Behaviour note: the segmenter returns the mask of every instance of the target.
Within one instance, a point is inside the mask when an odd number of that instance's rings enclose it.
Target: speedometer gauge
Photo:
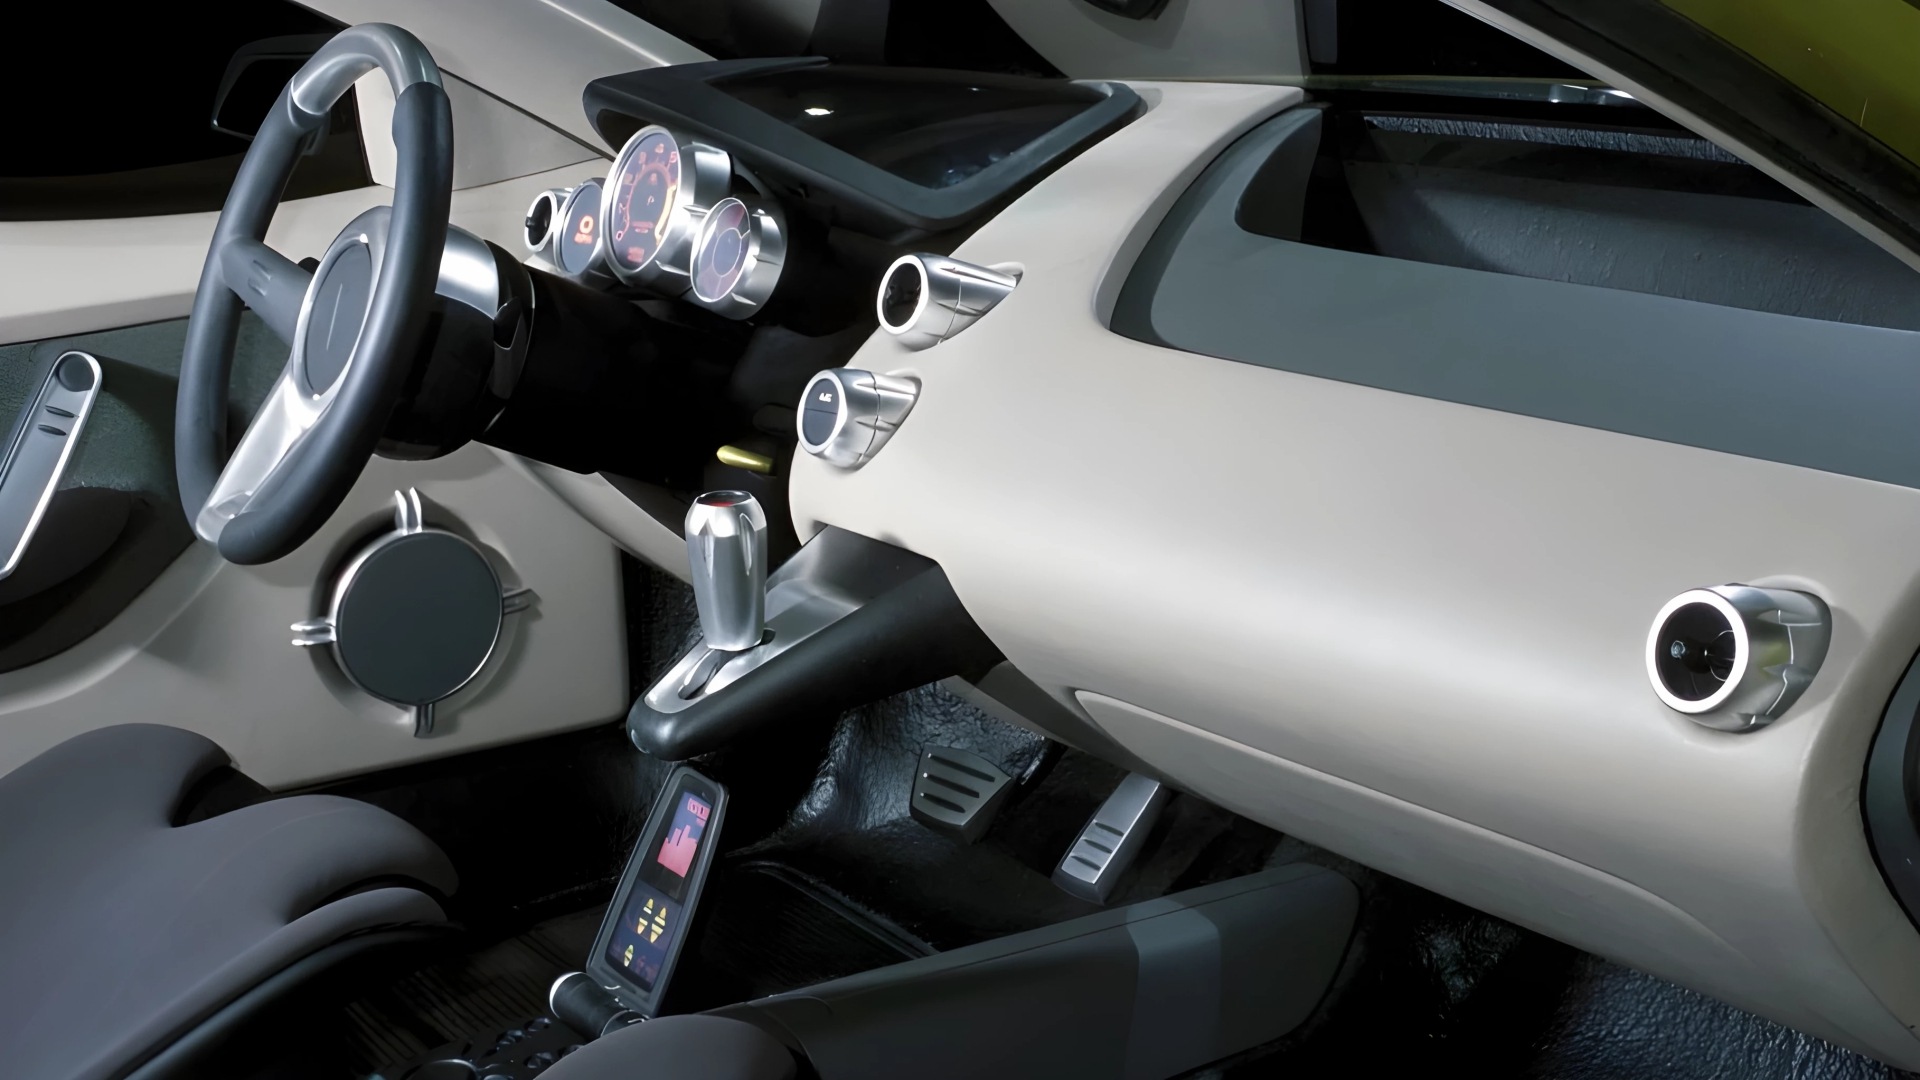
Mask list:
[[[675,295],[687,288],[688,263],[695,235],[709,205],[724,196],[731,179],[731,162],[725,153],[705,146],[683,145],[665,128],[651,126],[640,129],[625,143],[604,188],[602,210],[606,263],[623,282],[650,286]]]
[[[605,214],[610,258],[627,273],[638,273],[656,257],[680,188],[682,171],[678,143],[666,130],[655,128],[629,145],[613,178],[611,211]]]
[[[764,304],[779,279],[786,250],[786,237],[776,210],[749,205],[739,198],[726,198],[714,206],[704,219],[691,260],[692,294],[698,303],[731,318],[748,318]]]

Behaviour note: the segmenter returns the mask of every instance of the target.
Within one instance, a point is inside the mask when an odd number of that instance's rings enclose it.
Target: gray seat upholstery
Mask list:
[[[174,825],[195,786],[229,764],[226,754],[203,736],[163,726],[131,725],[91,731],[57,746],[0,779],[0,1039],[8,1075],[43,1080],[104,1080],[125,1075],[263,981],[351,936],[387,928],[445,923],[445,913],[431,894],[451,894],[457,881],[446,855],[412,826],[370,805],[325,795],[267,800],[190,824]]]
[[[682,1015],[665,1017],[617,1030],[562,1059],[545,1073],[546,1080],[791,1080],[798,1074],[795,1059],[786,1046],[758,1026],[742,1021],[714,1015]]]

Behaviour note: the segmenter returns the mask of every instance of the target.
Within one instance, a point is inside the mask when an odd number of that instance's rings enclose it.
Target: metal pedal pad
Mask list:
[[[1073,896],[1104,905],[1121,877],[1137,857],[1172,792],[1157,780],[1138,774],[1129,774],[1099,807],[1062,858],[1053,875],[1054,883]]]
[[[1013,790],[1010,777],[996,765],[969,751],[945,747],[926,747],[919,761],[912,789],[910,815],[931,829],[971,845],[983,836]]]

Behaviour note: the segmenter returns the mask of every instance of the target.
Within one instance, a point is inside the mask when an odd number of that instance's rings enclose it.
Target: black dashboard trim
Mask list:
[[[584,91],[583,102],[589,121],[610,146],[617,147],[644,123],[655,123],[718,146],[799,201],[830,206],[839,222],[899,242],[954,228],[1011,195],[1076,152],[1133,118],[1144,106],[1131,88],[1119,83],[1089,83],[1106,97],[1026,146],[948,188],[931,189],[909,181],[798,130],[711,85],[719,80],[828,64],[824,57],[716,61],[647,69],[594,80]]]
[[[1861,810],[1869,844],[1880,872],[1911,921],[1920,928],[1920,825],[1915,815],[1916,763],[1920,763],[1920,680],[1920,655],[1916,655],[1903,675],[1888,704],[1869,751],[1861,789]]]

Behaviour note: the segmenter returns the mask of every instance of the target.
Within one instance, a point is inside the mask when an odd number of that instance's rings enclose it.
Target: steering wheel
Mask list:
[[[333,514],[369,460],[403,390],[426,331],[448,231],[453,157],[451,113],[438,68],[425,46],[405,29],[368,23],[342,31],[318,51],[285,86],[247,152],[218,220],[189,318],[176,405],[175,456],[180,498],[196,534],[234,563],[255,564],[281,558],[307,540]],[[305,143],[323,131],[332,108],[359,77],[377,68],[387,74],[395,99],[392,133],[398,154],[393,204],[366,211],[335,237],[312,274],[263,242],[269,223]],[[251,308],[291,349],[287,364],[231,455],[227,454],[228,385],[242,305]]]

